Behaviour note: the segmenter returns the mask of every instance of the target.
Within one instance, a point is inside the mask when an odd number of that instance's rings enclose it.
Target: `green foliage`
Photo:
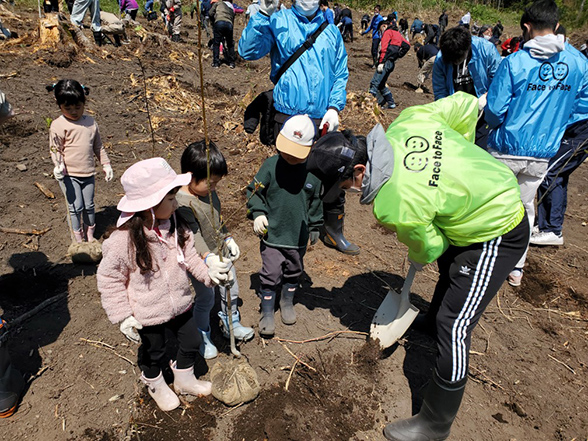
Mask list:
[[[51,124],[53,121],[54,120],[50,117],[45,117],[45,122],[48,129],[50,128]]]

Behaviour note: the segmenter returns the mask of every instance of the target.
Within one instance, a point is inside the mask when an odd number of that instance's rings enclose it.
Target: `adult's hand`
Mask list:
[[[328,123],[328,132],[337,131],[339,126],[339,116],[337,110],[333,109],[328,109],[323,118],[319,126],[319,130],[322,130],[324,125]]]

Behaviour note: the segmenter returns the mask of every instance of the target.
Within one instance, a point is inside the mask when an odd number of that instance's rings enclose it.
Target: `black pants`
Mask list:
[[[452,246],[437,260],[440,275],[429,310],[429,315],[436,314],[436,321],[438,352],[436,363],[436,368],[441,378],[449,382],[456,382],[467,376],[472,332],[485,309],[515,266],[527,247],[529,236],[528,218],[526,214],[518,226],[504,235],[487,242],[474,244],[467,247]]]
[[[376,66],[378,65],[379,55],[379,47],[381,39],[379,38],[372,38],[372,42],[371,53],[373,60],[373,65]]]
[[[220,46],[221,42],[225,41],[225,46],[223,51],[224,57],[229,64],[234,63],[235,61],[234,43],[233,34],[233,24],[227,21],[219,21],[214,23],[213,30],[213,63],[220,64]]]
[[[304,270],[303,259],[306,252],[306,248],[296,249],[269,247],[262,240],[260,243],[260,250],[262,261],[262,268],[260,272],[260,280],[262,290],[267,290],[276,291],[280,283],[287,284],[298,284],[298,279]]]
[[[344,212],[345,196],[345,191],[342,189],[337,199],[333,202],[327,203],[323,203],[323,212],[333,212],[342,213]],[[274,139],[276,139],[282,127],[287,119],[292,116],[276,111],[274,119]],[[320,136],[319,126],[322,120],[322,119],[311,118],[315,126],[315,142]]]
[[[174,334],[177,339],[178,345],[177,359],[177,369],[184,369],[193,366],[198,355],[198,350],[201,343],[201,337],[194,319],[193,318],[192,307],[189,310],[167,322],[159,325],[151,326],[146,326],[142,329],[138,331],[141,337],[142,344],[139,350],[139,365],[146,378],[156,378],[166,364],[168,360],[165,359],[166,347],[166,330],[170,330]]]

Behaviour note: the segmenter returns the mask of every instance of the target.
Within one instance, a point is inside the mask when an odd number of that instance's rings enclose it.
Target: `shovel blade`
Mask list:
[[[391,346],[399,340],[408,329],[420,311],[408,302],[403,303],[399,294],[391,290],[387,295],[378,309],[372,321],[370,332],[371,339],[379,339],[381,348],[385,349]]]

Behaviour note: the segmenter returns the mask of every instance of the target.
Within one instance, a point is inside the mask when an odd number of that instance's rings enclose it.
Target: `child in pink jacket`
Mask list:
[[[141,379],[148,387],[149,393],[163,411],[169,411],[181,405],[178,397],[165,382],[161,370],[165,355],[165,329],[172,330],[178,341],[177,359],[170,363],[174,376],[174,388],[177,394],[206,395],[211,394],[211,382],[197,380],[194,374],[194,366],[201,340],[196,324],[192,317],[193,298],[186,270],[206,286],[233,281],[229,263],[225,262],[209,268],[195,250],[191,231],[178,222],[175,215],[177,207],[175,195],[179,188],[190,183],[191,177],[189,173],[177,175],[163,158],[153,158],[133,164],[120,178],[125,192],[117,207],[122,213],[117,222],[117,227],[103,243],[103,258],[97,272],[97,281],[104,308],[112,324],[121,322],[120,329],[128,339],[143,344],[138,357],[142,372]]]

